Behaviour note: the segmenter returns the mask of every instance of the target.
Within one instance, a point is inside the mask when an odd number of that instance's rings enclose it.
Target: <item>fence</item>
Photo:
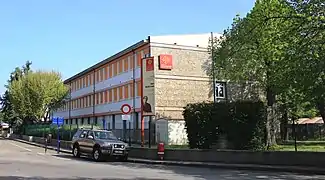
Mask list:
[[[53,138],[57,138],[58,130],[56,125],[46,124],[36,124],[34,125],[28,125],[24,127],[24,135],[41,137],[45,137],[46,135],[51,134]],[[121,139],[126,142],[132,141],[130,143],[139,144],[141,143],[141,130],[139,129],[107,129],[110,130],[114,133],[116,137]],[[64,125],[59,129],[60,137],[63,140],[71,140],[72,136],[74,135],[78,128],[91,128],[92,126],[90,125]],[[153,130],[150,134],[152,135],[149,139],[149,131],[150,130],[146,129],[144,134],[145,134],[144,138],[145,144],[148,144],[150,138],[151,144],[155,144],[155,133]],[[93,126],[93,128],[96,129],[101,129],[101,127],[97,126]]]

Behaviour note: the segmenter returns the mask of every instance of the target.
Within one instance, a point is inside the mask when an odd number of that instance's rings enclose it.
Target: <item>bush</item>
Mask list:
[[[229,103],[228,102],[216,103],[205,103],[207,102],[192,104],[188,104],[185,108],[183,114],[187,131],[190,148],[209,149],[212,145],[217,143],[221,135],[225,135],[227,139],[232,145],[233,149],[254,150],[262,149],[264,147],[266,114],[266,108],[262,102],[242,101],[238,101]]]
[[[57,138],[58,131],[56,125],[45,124],[43,125],[33,124],[35,125],[28,125],[24,127],[24,134],[27,135],[31,136],[44,137],[49,134],[52,134],[52,138],[55,139]],[[60,128],[60,132],[59,130],[61,140],[63,140],[70,141],[72,137],[75,133],[77,130],[77,125],[64,125]],[[86,127],[90,128],[90,126],[83,126],[81,127],[88,128]],[[94,126],[95,130],[96,129],[100,127]]]

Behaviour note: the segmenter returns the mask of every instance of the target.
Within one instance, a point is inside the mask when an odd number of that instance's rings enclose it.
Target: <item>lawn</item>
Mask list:
[[[319,152],[325,152],[325,146],[323,144],[315,145],[307,145],[297,144],[297,151],[302,151]],[[279,151],[295,151],[295,146],[293,145],[277,145],[276,147],[272,148],[272,150]]]

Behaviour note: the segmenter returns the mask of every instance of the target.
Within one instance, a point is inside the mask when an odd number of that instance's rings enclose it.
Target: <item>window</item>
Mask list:
[[[113,65],[111,64],[109,64],[109,77],[110,79],[113,75]]]
[[[114,97],[113,101],[116,102],[118,100],[117,97],[117,88],[113,88],[112,90],[113,90]]]
[[[101,71],[101,81],[104,81],[105,79],[105,68],[102,68]]]
[[[118,86],[119,96],[119,100],[123,100],[124,98],[123,90],[123,86],[119,87]]]
[[[129,62],[129,58],[125,58],[127,59],[124,59],[124,72],[127,72],[129,67],[128,66]]]
[[[142,86],[141,88],[141,83],[139,80],[137,83],[136,81],[137,91],[137,96],[141,96],[141,92]]]
[[[109,78],[109,65],[106,66],[105,76],[105,80]]]
[[[89,131],[82,131],[82,132],[79,137],[82,138],[86,138],[86,136],[88,132]],[[76,120],[77,120],[77,119],[76,118]]]
[[[130,84],[131,94],[132,99],[134,96],[134,84],[133,82]]]
[[[109,90],[108,91],[108,102],[112,102],[112,89],[111,89]]]
[[[116,76],[117,74],[117,70],[118,70],[117,66],[117,62],[113,63],[113,69],[114,67],[113,72],[113,76]]]
[[[123,73],[123,62],[124,60],[123,59],[118,61],[119,67],[119,74],[122,73]]]
[[[141,64],[141,53],[137,52],[136,54],[136,58],[137,66],[139,67]]]
[[[127,99],[129,98],[129,85],[130,84],[124,86],[124,98]]]
[[[128,56],[128,57],[130,64],[130,69],[132,70],[134,67],[134,60],[132,55]]]
[[[107,102],[107,91],[103,91],[102,94],[103,103],[106,104]]]

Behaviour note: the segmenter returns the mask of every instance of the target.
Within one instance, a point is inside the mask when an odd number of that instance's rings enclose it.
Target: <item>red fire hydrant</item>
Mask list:
[[[160,160],[163,160],[164,158],[164,153],[165,149],[163,141],[162,143],[161,141],[158,145],[157,149],[157,153]]]

